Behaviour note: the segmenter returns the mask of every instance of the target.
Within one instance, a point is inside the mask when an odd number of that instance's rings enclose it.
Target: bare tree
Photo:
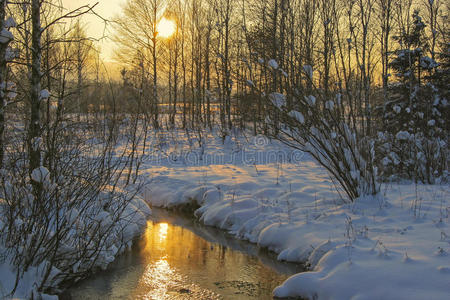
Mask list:
[[[13,40],[13,36],[9,30],[9,28],[16,26],[14,19],[10,18],[6,19],[6,10],[7,0],[0,0],[0,29],[1,30],[0,37],[0,168],[4,167],[3,166],[4,156],[4,142],[5,120],[5,113],[6,107],[10,98],[10,87],[8,83],[8,61],[13,58],[11,48],[9,48],[9,43]]]
[[[118,59],[124,62],[130,62],[129,58],[134,56],[137,50],[142,49],[141,53],[145,58],[146,66],[150,66],[152,77],[152,92],[150,101],[152,110],[152,120],[154,128],[159,128],[158,85],[158,58],[160,54],[159,39],[157,29],[157,25],[161,17],[160,15],[164,7],[163,1],[158,0],[131,0],[124,6],[122,15],[116,19],[115,24],[116,34],[114,39],[120,47],[117,53]]]

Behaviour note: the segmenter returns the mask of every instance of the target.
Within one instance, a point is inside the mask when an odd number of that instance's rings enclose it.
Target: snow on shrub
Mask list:
[[[270,59],[268,62],[268,66],[275,70],[278,69],[279,65],[278,64],[274,59]]]
[[[42,166],[33,170],[31,176],[32,180],[39,183],[43,183],[49,181],[50,177],[50,173],[48,169]]]
[[[287,110],[286,105],[286,96],[279,93],[270,93],[269,98],[276,115],[280,115],[279,122],[281,126],[274,121],[270,121],[269,125],[273,130],[272,134],[278,139],[290,146],[310,153],[320,164],[326,168],[332,177],[352,200],[366,194],[376,194],[379,190],[379,184],[377,180],[377,169],[375,165],[375,156],[374,143],[368,138],[360,135],[355,129],[350,127],[339,114],[344,110],[339,106],[341,95],[336,95],[337,102],[331,100],[323,101],[326,110],[321,109],[317,102],[316,96],[312,95],[297,98],[296,101],[300,107],[307,112],[307,118],[298,110]]]

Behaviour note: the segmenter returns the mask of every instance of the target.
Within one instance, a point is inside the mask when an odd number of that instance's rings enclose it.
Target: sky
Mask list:
[[[84,5],[88,4],[92,5],[98,2],[97,6],[95,7],[95,11],[105,19],[111,19],[115,16],[120,13],[121,9],[121,5],[127,1],[125,0],[62,0],[63,6],[69,10],[72,10]],[[109,25],[105,32],[105,27],[103,20],[93,15],[83,15],[83,21],[86,25],[87,34],[91,37],[96,38],[102,37],[104,33],[107,35],[111,33],[111,29]],[[101,48],[101,56],[104,60],[108,62],[113,60],[114,43],[113,43],[108,39],[103,39],[100,44]]]

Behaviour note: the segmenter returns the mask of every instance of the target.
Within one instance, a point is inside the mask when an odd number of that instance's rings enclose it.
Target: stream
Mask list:
[[[159,209],[153,209],[153,215],[148,221],[145,233],[139,241],[135,243],[131,250],[118,258],[104,271],[96,273],[92,277],[79,282],[67,291],[60,299],[232,299],[272,299],[272,290],[290,276],[303,270],[301,265],[276,261],[275,254],[248,242],[238,240],[221,230],[203,225],[191,217],[182,214]]]

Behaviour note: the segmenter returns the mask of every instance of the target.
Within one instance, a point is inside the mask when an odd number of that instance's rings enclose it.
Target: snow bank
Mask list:
[[[267,157],[295,157],[287,154],[290,150],[276,143],[248,143],[243,140],[233,140],[242,148],[224,147],[220,140],[212,138],[204,148],[203,160],[211,154],[226,158],[217,162],[212,160],[201,164],[186,160],[179,164],[163,163],[149,160],[144,163],[144,176],[148,176],[150,182],[145,186],[142,196],[152,205],[170,208],[189,204],[200,207],[194,212],[203,223],[229,231],[238,238],[245,239],[279,253],[278,260],[308,263],[310,271],[293,276],[273,291],[276,297],[300,296],[317,299],[448,299],[450,276],[450,206],[449,200],[450,189],[448,185],[436,186],[390,184],[382,187],[383,195],[358,199],[352,204],[344,203],[324,169],[317,166],[306,153],[291,160],[275,160]],[[243,153],[252,153],[252,160],[239,159]]]
[[[80,240],[76,238],[79,229],[90,227],[94,223],[98,223],[101,231],[112,226],[111,231],[108,231],[107,242],[100,252],[95,263],[94,267],[104,269],[119,255],[125,251],[131,246],[133,239],[143,233],[145,229],[148,217],[152,211],[142,197],[136,196],[131,199],[123,209],[120,219],[116,222],[112,222],[117,216],[117,211],[114,206],[106,210],[103,208],[105,203],[110,203],[111,191],[105,190],[99,194],[97,201],[98,207],[90,207],[88,213],[80,214],[78,208],[73,208],[67,211],[61,211],[61,215],[64,215],[73,228],[68,232],[68,236],[63,239],[65,250],[70,251],[75,247],[77,247],[76,242]],[[24,274],[19,277],[18,285],[13,296],[10,293],[14,287],[17,274],[16,268],[10,264],[11,253],[4,248],[0,248],[0,254],[3,259],[0,264],[0,299],[29,299],[37,296],[43,299],[58,299],[58,297],[39,293],[37,289],[45,276],[45,272],[47,268],[48,261],[44,260],[39,266],[34,266],[28,269]],[[32,172],[32,179],[38,182],[46,182],[50,176],[47,168],[41,167]],[[52,287],[57,287],[60,282],[58,275],[61,271],[54,267],[47,281],[51,283]],[[86,266],[80,261],[73,266],[73,272],[83,270]],[[116,187],[114,190],[116,198],[118,193],[127,194]]]

